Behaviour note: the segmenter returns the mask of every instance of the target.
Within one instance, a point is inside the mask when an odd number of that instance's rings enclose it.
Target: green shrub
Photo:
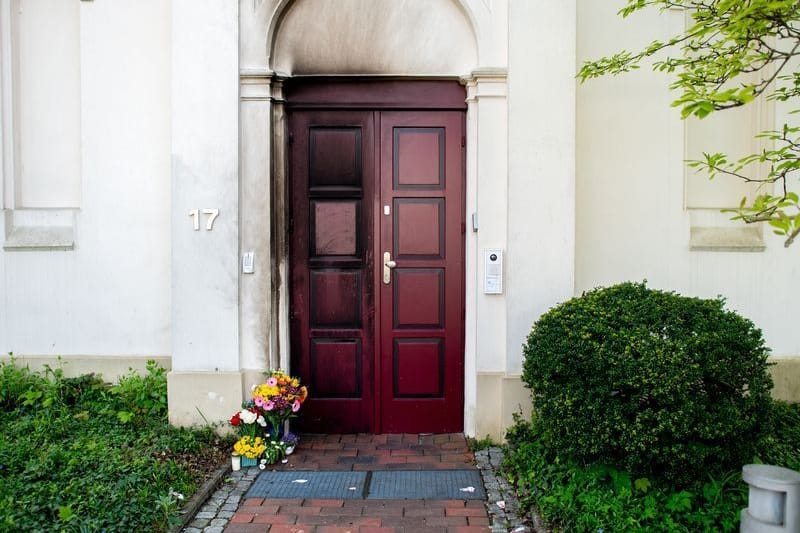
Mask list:
[[[644,477],[633,476],[622,470],[598,463],[586,466],[567,460],[561,460],[545,446],[538,428],[528,422],[518,421],[507,434],[508,448],[503,469],[515,484],[523,509],[536,508],[538,515],[557,531],[576,533],[619,532],[668,533],[731,532],[738,531],[739,512],[746,504],[746,489],[740,477],[740,470],[733,470],[713,479],[706,478],[691,489],[675,489],[664,483]]]
[[[0,361],[0,407],[5,410],[9,409],[13,409],[21,405],[23,393],[33,390],[43,391],[46,387],[48,382],[45,378],[37,374],[30,372],[28,368],[18,366],[12,354],[8,354],[12,357],[10,361]]]
[[[683,297],[676,294],[650,289],[640,283],[626,283],[594,290],[553,308],[536,322],[524,348],[523,380],[530,389],[545,445],[564,457],[584,463],[604,462],[641,475],[663,477],[679,485],[739,467],[753,458],[758,441],[770,427],[772,381],[767,371],[768,352],[759,330],[748,320],[724,308],[724,301]]]
[[[166,369],[159,366],[155,360],[148,360],[146,364],[146,375],[141,376],[131,369],[128,374],[119,378],[118,383],[111,388],[111,392],[119,409],[117,415],[120,421],[127,423],[137,415],[142,415],[146,417],[167,420],[168,414],[167,386]]]
[[[781,401],[774,401],[774,424],[773,430],[763,438],[758,447],[758,459],[761,463],[776,465],[795,470],[800,472],[800,403],[791,404]]]

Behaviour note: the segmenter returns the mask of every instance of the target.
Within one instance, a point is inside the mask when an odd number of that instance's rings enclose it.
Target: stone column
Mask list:
[[[249,252],[254,254],[254,273],[242,273],[239,291],[240,303],[241,364],[246,388],[260,380],[262,370],[275,365],[270,356],[273,341],[271,303],[272,284],[271,213],[272,199],[270,174],[271,166],[270,141],[271,123],[272,73],[265,69],[242,69],[240,74],[241,126],[241,163],[240,234],[242,255]]]
[[[172,370],[168,376],[170,421],[177,425],[227,419],[240,404],[242,397],[242,383],[239,347],[239,197],[239,40],[238,5],[228,0],[173,0],[172,5],[172,266]],[[219,210],[211,229],[206,229],[211,215],[203,210]]]
[[[472,436],[498,433],[496,410],[499,406],[498,390],[494,383],[486,383],[483,373],[502,370],[504,366],[506,325],[505,295],[484,295],[482,282],[483,268],[482,253],[484,248],[506,248],[507,170],[507,125],[506,72],[502,69],[480,69],[461,79],[467,87],[467,138],[466,215],[467,221],[466,244],[465,373],[465,433]]]

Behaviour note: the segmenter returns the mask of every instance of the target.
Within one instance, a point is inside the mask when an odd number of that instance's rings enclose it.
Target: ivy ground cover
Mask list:
[[[166,531],[176,520],[178,510],[227,455],[230,440],[224,441],[210,429],[178,429],[168,425],[166,402],[166,371],[150,361],[146,376],[130,374],[112,386],[91,375],[68,379],[58,369],[37,373],[12,363],[0,363],[0,527],[0,531],[62,531],[66,532],[101,531]]]

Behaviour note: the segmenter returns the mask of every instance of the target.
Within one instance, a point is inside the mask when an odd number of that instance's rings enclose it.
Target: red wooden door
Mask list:
[[[350,104],[298,106],[289,113],[291,201],[291,336],[292,370],[311,386],[300,426],[302,430],[318,432],[461,432],[463,420],[464,199],[464,113],[460,111],[380,110],[379,99],[374,97],[361,109],[338,109]],[[417,96],[421,86],[411,84]]]
[[[373,113],[358,111],[292,112],[290,126],[290,166],[292,206],[291,221],[291,330],[292,372],[310,386],[311,396],[304,407],[301,429],[313,432],[371,432],[374,418],[373,355],[374,339],[372,225],[375,174]]]
[[[386,432],[454,432],[463,430],[463,229],[464,218],[463,175],[463,113],[452,112],[386,112],[381,114],[380,125],[380,261],[394,261],[393,269],[380,264],[380,407],[382,430]]]

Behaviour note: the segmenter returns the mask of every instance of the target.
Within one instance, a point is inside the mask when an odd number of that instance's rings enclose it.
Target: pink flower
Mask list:
[[[292,405],[292,412],[296,412],[300,410],[301,404],[299,401],[300,400],[295,400],[293,404]]]
[[[269,411],[273,410],[274,406],[274,402],[267,400],[267,401],[263,403],[263,408],[268,411]]]
[[[255,405],[259,407],[263,406],[264,402],[262,397],[258,396],[259,397],[256,397],[254,401]]]
[[[273,377],[271,377],[266,380],[266,384],[270,387],[274,387],[277,386],[277,379]]]

